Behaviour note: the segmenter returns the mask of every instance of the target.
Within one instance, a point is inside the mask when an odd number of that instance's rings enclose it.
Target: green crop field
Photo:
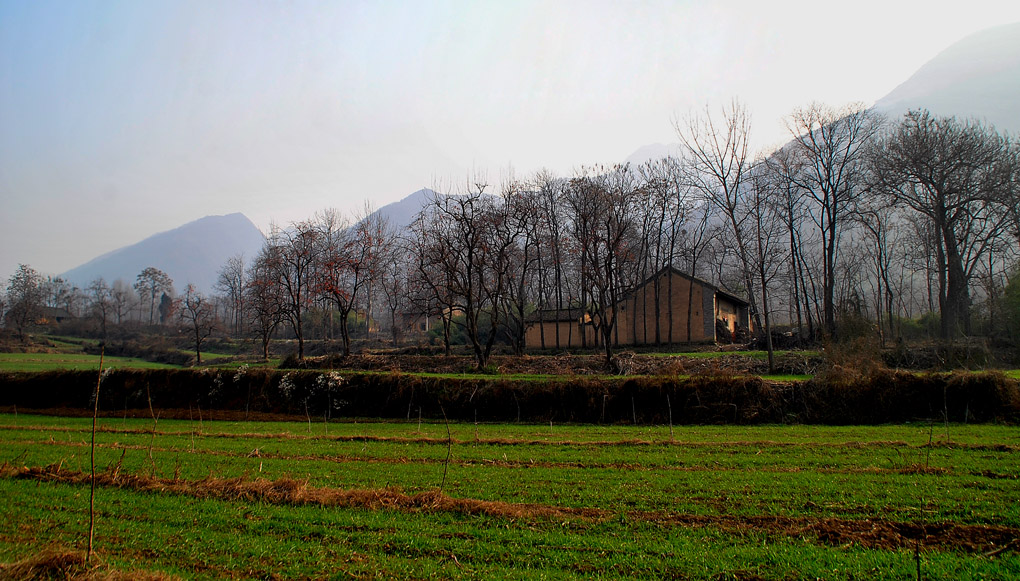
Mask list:
[[[100,356],[81,353],[0,353],[0,371],[11,371],[28,372],[62,370],[73,369],[78,370],[99,369]],[[152,362],[137,358],[119,357],[104,357],[103,364],[105,368],[155,369],[172,368],[179,368],[179,366]]]
[[[323,422],[267,423],[202,421],[197,412],[192,420],[100,418],[97,436],[96,547],[100,565],[112,571],[161,573],[186,578],[331,578],[354,577],[555,578],[608,577],[736,579],[814,579],[915,578],[919,566],[924,579],[1015,578],[1020,574],[1020,428],[997,425],[920,424],[858,427],[780,426],[604,426],[389,422]],[[49,550],[84,550],[88,539],[91,419],[0,414],[0,562],[12,563]]]

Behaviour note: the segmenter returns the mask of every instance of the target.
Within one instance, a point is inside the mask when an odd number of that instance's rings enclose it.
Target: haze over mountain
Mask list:
[[[143,268],[153,266],[164,271],[173,279],[175,288],[179,292],[190,282],[203,292],[212,292],[220,269],[230,257],[240,254],[247,260],[253,259],[265,243],[265,235],[241,212],[226,215],[205,217],[169,231],[156,234],[137,243],[105,254],[64,273],[61,277],[83,288],[96,278],[103,277],[109,285],[119,277],[132,285]]]
[[[387,220],[391,229],[400,232],[405,229],[413,222],[415,217],[429,200],[436,194],[432,189],[424,188],[413,193],[400,200],[380,207],[371,214],[380,216]]]
[[[964,38],[940,52],[889,93],[874,103],[873,108],[893,121],[910,110],[923,108],[941,116],[954,116],[960,119],[975,119],[991,124],[1000,132],[1020,134],[1020,22],[983,30]],[[669,144],[655,143],[640,147],[624,160],[629,163],[637,164],[675,154],[681,146],[677,141]],[[828,103],[837,106],[841,103]]]
[[[944,50],[924,65],[908,79],[875,104],[876,109],[893,117],[898,116],[911,109],[925,108],[938,115],[980,119],[994,125],[998,130],[1017,134],[1020,130],[1020,37],[1020,23],[1013,23],[978,32],[963,39]]]

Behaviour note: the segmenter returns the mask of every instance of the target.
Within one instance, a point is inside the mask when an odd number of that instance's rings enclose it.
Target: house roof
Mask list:
[[[722,289],[716,289],[717,296],[720,295],[732,302],[740,306],[746,307],[749,306],[749,302],[737,296]]]
[[[747,301],[734,294],[707,281],[683,272],[671,265],[667,265],[649,277],[633,289],[627,292],[621,300],[625,300],[638,291],[658,278],[666,275],[671,272],[709,289],[729,300],[742,306],[750,305]]]
[[[680,276],[711,290],[731,302],[744,307],[750,305],[747,301],[734,294],[711,283],[683,272],[669,264],[650,276],[634,288],[624,294],[620,301],[621,303],[658,278],[670,273]],[[536,311],[527,317],[526,322],[530,323],[542,321],[546,322],[567,321],[577,321],[586,314],[586,309],[576,307],[568,309],[547,309]]]

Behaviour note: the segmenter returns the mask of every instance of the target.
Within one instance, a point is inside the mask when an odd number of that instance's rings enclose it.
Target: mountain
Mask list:
[[[404,230],[409,226],[420,211],[436,194],[433,190],[425,188],[417,191],[398,201],[382,207],[371,213],[372,218],[378,216],[388,221],[391,228],[398,232]]]
[[[925,108],[938,115],[953,116],[964,119],[975,118],[994,125],[1000,132],[1020,133],[1020,46],[1020,23],[1013,23],[984,30],[960,40],[938,54],[904,82],[875,104],[875,108],[894,119],[911,109]]]
[[[220,269],[230,257],[241,254],[248,260],[253,259],[265,243],[265,237],[247,217],[240,213],[219,216],[208,216],[171,230],[154,235],[140,242],[108,253],[64,273],[61,277],[83,288],[98,277],[103,277],[109,284],[119,278],[133,285],[138,274],[146,267],[153,266],[167,273],[174,281],[175,290],[181,291],[187,283],[192,283],[202,292],[212,292]]]
[[[635,166],[640,165],[649,161],[659,160],[669,156],[676,157],[681,149],[679,143],[661,144],[663,143],[656,143],[643,146],[636,150],[626,158],[625,162]]]

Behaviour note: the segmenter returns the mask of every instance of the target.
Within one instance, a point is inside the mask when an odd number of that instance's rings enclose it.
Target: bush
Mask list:
[[[822,364],[816,376],[817,381],[827,384],[845,386],[855,385],[868,381],[877,374],[886,369],[877,337],[866,335],[827,344],[824,349]]]

